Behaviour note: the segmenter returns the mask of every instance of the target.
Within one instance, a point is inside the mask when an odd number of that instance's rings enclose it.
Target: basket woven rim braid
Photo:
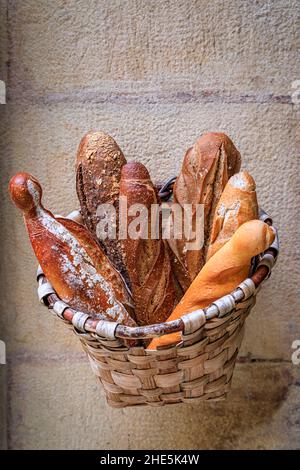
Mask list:
[[[276,234],[273,244],[263,253],[256,258],[252,276],[246,279],[233,291],[229,294],[215,301],[207,307],[187,314],[178,319],[167,322],[143,326],[130,327],[118,323],[101,320],[96,320],[87,314],[74,309],[60,299],[39,266],[37,271],[38,289],[38,294],[39,300],[52,310],[55,315],[65,322],[74,327],[77,332],[90,335],[94,338],[113,340],[147,340],[167,334],[177,332],[181,332],[182,335],[187,334],[200,328],[204,321],[211,320],[217,317],[221,318],[234,310],[237,304],[250,298],[261,285],[263,281],[269,277],[278,257],[279,251],[279,242],[277,229],[273,225],[271,217],[260,208],[259,219],[274,227]],[[80,211],[74,211],[70,214],[73,220],[80,221]],[[170,194],[164,186],[164,194]],[[174,181],[170,179],[171,185]]]

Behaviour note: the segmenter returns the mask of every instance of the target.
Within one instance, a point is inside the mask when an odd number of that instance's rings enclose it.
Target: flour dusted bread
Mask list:
[[[184,290],[188,288],[190,284],[199,272],[205,262],[205,254],[209,238],[214,212],[222,192],[229,178],[240,170],[240,154],[229,137],[222,133],[214,133],[210,132],[205,134],[196,141],[194,145],[186,152],[180,173],[174,185],[173,193],[174,195],[174,203],[178,203],[182,207],[186,204],[190,204],[193,206],[192,229],[196,230],[196,204],[204,204],[204,244],[201,249],[193,250],[187,250],[187,240],[184,238],[180,240],[171,239],[169,243],[171,249],[174,255],[173,267],[179,282]]]
[[[113,138],[102,131],[90,132],[83,137],[78,148],[76,164],[76,182],[77,192],[80,203],[81,211],[84,222],[90,232],[97,236],[97,226],[103,214],[96,211],[101,204],[112,204],[116,211],[116,221],[112,220],[108,223],[111,227],[115,223],[116,235],[118,231],[118,217],[119,185],[122,166],[127,162],[121,150]],[[98,237],[98,241],[110,260],[128,282],[128,277],[126,272],[122,242],[117,237],[104,239]]]
[[[82,225],[68,218],[55,217],[58,222],[59,222],[75,237],[91,259],[97,272],[102,273],[104,277],[112,287],[116,298],[125,305],[131,316],[134,316],[133,303],[130,292],[128,288],[119,273],[114,267],[97,242],[90,232]]]
[[[123,165],[120,184],[120,195],[127,198],[128,214],[128,228],[136,216],[130,212],[134,204],[142,204],[146,210],[143,224],[144,236],[141,234],[134,238],[130,234],[124,241],[124,247],[126,255],[126,267],[129,274],[135,308],[136,321],[140,325],[158,323],[166,320],[175,305],[175,290],[168,249],[165,241],[161,239],[159,230],[157,239],[151,239],[151,206],[158,203],[157,192],[144,165],[136,162],[131,162]]]
[[[209,244],[206,259],[207,260],[227,242],[233,235],[239,226],[248,221],[258,218],[258,207],[255,182],[251,175],[247,171],[242,171],[232,176],[229,180],[222,194],[216,207],[210,234]]]
[[[114,321],[128,325],[134,326],[135,322],[131,318],[124,305],[130,303],[130,299],[119,273],[115,270],[87,231],[75,222],[61,218],[55,218],[52,213],[46,210],[41,203],[42,189],[37,180],[27,173],[19,173],[11,179],[9,187],[12,199],[18,208],[22,210],[29,237],[34,251],[43,271],[59,296],[63,300],[72,307],[87,313],[98,319]]]
[[[229,241],[209,259],[189,288],[168,319],[168,321],[176,319],[187,313],[206,307],[219,298],[229,293],[237,287],[241,282],[247,278],[250,268],[251,258],[266,250],[273,243],[275,236],[274,229],[263,222],[258,220],[252,220],[241,225]],[[155,349],[159,346],[163,346],[175,343],[180,340],[180,333],[173,333],[153,340],[148,347],[150,349]]]

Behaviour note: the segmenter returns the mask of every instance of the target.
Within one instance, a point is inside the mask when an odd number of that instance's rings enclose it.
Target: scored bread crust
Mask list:
[[[204,204],[204,243],[201,249],[197,250],[186,250],[187,240],[183,239],[179,240],[172,239],[168,242],[173,253],[173,266],[176,276],[184,291],[185,291],[201,269],[205,262],[205,256],[209,239],[215,209],[224,188],[229,178],[234,174],[239,171],[241,162],[240,154],[229,137],[222,133],[217,133],[209,132],[200,137],[190,149],[186,152],[180,173],[174,185],[173,193],[174,195],[174,203],[178,203],[182,207],[186,204],[193,204],[192,219],[192,229],[195,230],[196,226],[196,204]]]
[[[87,133],[82,139],[77,152],[76,167],[76,187],[82,215],[85,224],[90,231],[96,236],[105,253],[116,268],[122,275],[128,285],[129,279],[126,270],[124,259],[124,254],[122,242],[118,238],[119,189],[121,170],[126,160],[120,148],[113,138],[107,134],[101,131]],[[97,209],[100,204],[112,204],[115,208],[117,217],[116,224],[116,239],[107,238],[104,240],[97,237],[97,225],[100,221],[100,217],[97,213]]]
[[[87,229],[73,221],[54,216],[51,212],[44,208],[41,201],[42,189],[39,183],[29,173],[20,173],[11,179],[9,188],[11,196],[14,202],[23,212],[24,220],[32,247],[46,277],[53,287],[60,299],[75,309],[88,314],[96,319],[113,321],[130,326],[136,326],[136,324],[124,306],[131,302],[119,273],[113,269],[108,260],[103,254],[100,248],[94,241]]]
[[[240,225],[250,220],[258,219],[258,207],[255,182],[251,175],[247,171],[243,171],[232,176],[229,180],[220,198],[215,211],[206,258],[206,261],[227,242],[228,242]]]
[[[275,230],[260,220],[251,220],[240,226],[229,241],[217,252],[212,256],[195,279],[181,300],[170,315],[167,321],[175,320],[186,314],[206,307],[216,300],[230,293],[248,276],[252,258],[267,249],[275,239]],[[157,347],[166,346],[180,341],[181,337],[180,333],[176,332],[153,339],[147,349],[156,349]]]
[[[129,291],[119,272],[114,267],[97,242],[91,233],[83,226],[70,219],[60,217],[56,217],[56,220],[62,224],[78,241],[90,257],[97,272],[101,273],[105,279],[112,287],[117,300],[121,302],[126,308],[129,313],[134,316],[132,299]]]
[[[145,222],[145,232],[149,237],[145,239],[139,237],[135,240],[129,236],[124,240],[124,247],[126,255],[126,265],[130,279],[133,298],[135,306],[135,317],[138,324],[143,325],[157,323],[165,321],[175,305],[175,296],[174,283],[170,260],[168,247],[165,241],[161,237],[160,232],[158,239],[151,239],[151,206],[158,203],[158,198],[156,189],[152,183],[148,172],[143,164],[136,162],[130,162],[123,167],[120,184],[120,195],[126,197],[128,210],[135,204],[142,204],[148,211],[148,218]],[[127,217],[129,226],[136,217],[128,212]]]

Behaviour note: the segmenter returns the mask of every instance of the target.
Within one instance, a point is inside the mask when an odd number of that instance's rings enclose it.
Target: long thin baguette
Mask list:
[[[164,240],[160,237],[157,239],[151,239],[151,206],[158,203],[157,192],[150,179],[149,173],[142,163],[130,162],[123,166],[122,171],[120,185],[120,196],[127,198],[128,212],[128,227],[133,222],[134,216],[129,213],[134,204],[142,204],[147,210],[148,216],[145,221],[145,231],[146,239],[139,236],[135,239],[128,236],[124,241],[124,247],[126,255],[126,269],[129,274],[135,308],[136,321],[140,325],[146,325],[165,321],[175,305],[175,297],[174,284],[169,255],[168,248]]]
[[[97,237],[99,242],[105,253],[116,268],[122,275],[128,284],[129,280],[125,266],[122,242],[118,239],[118,217],[119,185],[122,166],[127,162],[121,150],[113,138],[102,131],[96,132],[89,132],[82,139],[78,149],[76,163],[76,182],[77,192],[80,203],[82,216],[85,224],[91,233]],[[116,233],[116,237],[101,238],[97,229],[98,224],[103,216],[98,209],[103,204],[110,204],[116,209],[116,220],[111,220],[109,226],[115,226]]]
[[[49,211],[44,208],[41,202],[42,189],[37,180],[27,173],[19,173],[11,179],[9,188],[12,199],[15,204],[22,212],[32,247],[45,275],[54,288],[60,298],[75,309],[85,312],[98,319],[118,322],[131,326],[136,325],[123,304],[129,303],[129,297],[119,273],[111,266],[109,261],[105,256],[84,227],[72,221],[56,217]]]
[[[210,132],[205,134],[196,141],[193,147],[186,152],[180,173],[174,185],[174,203],[180,204],[183,209],[184,204],[189,204],[193,206],[192,229],[195,232],[197,219],[196,204],[204,204],[204,243],[202,249],[192,250],[187,249],[187,241],[184,237],[178,240],[172,238],[169,242],[170,247],[174,254],[173,261],[173,266],[176,276],[184,291],[186,290],[199,272],[204,264],[214,212],[222,192],[229,178],[235,173],[239,171],[241,159],[240,154],[229,137],[221,133],[214,133]]]
[[[233,290],[248,276],[251,262],[251,258],[266,250],[272,243],[275,237],[274,229],[260,220],[252,220],[241,225],[230,240],[218,251],[212,256],[202,269],[168,319],[168,321],[175,320],[188,313],[206,307],[219,298],[229,293]],[[155,339],[149,344],[148,349],[156,349],[157,347],[169,345],[180,341],[180,333],[173,333]]]

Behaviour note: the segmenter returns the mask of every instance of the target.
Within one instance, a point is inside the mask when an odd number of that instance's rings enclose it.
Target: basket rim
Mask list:
[[[238,303],[247,299],[252,296],[262,283],[265,280],[270,276],[272,269],[276,262],[279,252],[279,241],[277,228],[273,226],[273,222],[271,217],[260,208],[259,218],[275,229],[275,239],[272,245],[264,252],[257,257],[254,267],[252,276],[247,278],[229,294],[213,302],[207,307],[182,315],[179,319],[150,325],[130,327],[119,323],[106,320],[93,319],[89,314],[74,309],[61,300],[39,266],[37,272],[37,279],[39,284],[38,291],[39,299],[62,320],[69,324],[73,325],[79,333],[86,333],[97,337],[115,340],[116,338],[125,339],[150,339],[167,334],[178,332],[184,332],[187,324],[190,320],[195,321],[195,317],[204,316],[205,320],[211,320],[217,317],[222,317],[233,311]],[[77,214],[73,210],[72,215]]]

